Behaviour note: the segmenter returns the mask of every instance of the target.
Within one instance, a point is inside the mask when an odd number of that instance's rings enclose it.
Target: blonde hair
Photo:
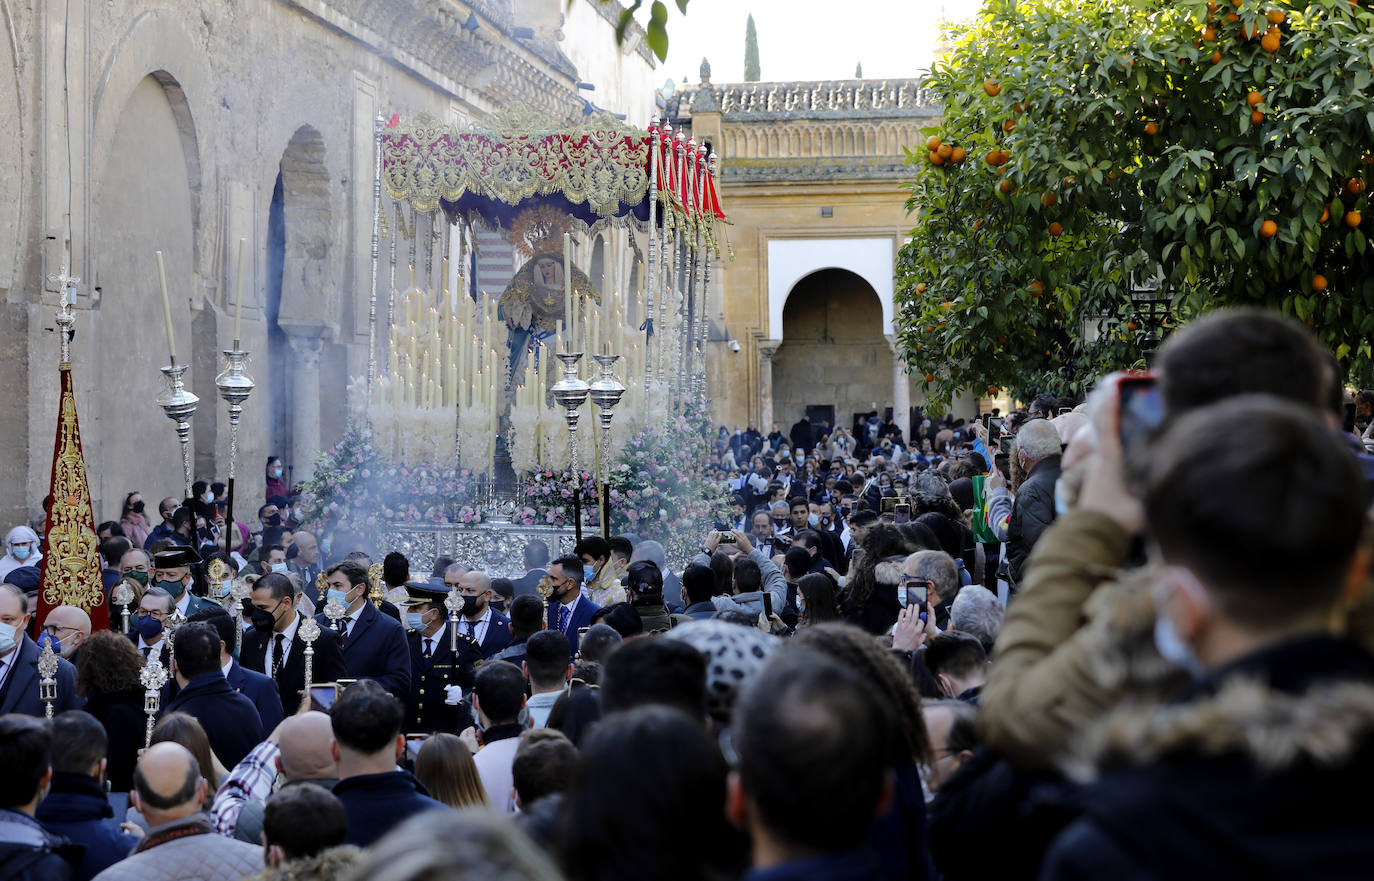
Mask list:
[[[436,733],[425,740],[418,753],[415,764],[415,777],[426,787],[433,798],[454,808],[474,806],[490,806],[488,796],[479,776],[471,753],[466,745],[456,736],[448,733]]]

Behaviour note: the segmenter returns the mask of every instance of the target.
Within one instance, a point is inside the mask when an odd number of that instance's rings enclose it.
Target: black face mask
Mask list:
[[[130,510],[134,513],[142,514],[145,509],[145,503],[141,500],[131,505]]]
[[[478,611],[478,605],[480,597],[476,596],[463,596],[463,615],[475,615]]]
[[[270,634],[274,629],[276,621],[273,613],[254,606],[249,600],[244,599],[244,611],[249,617],[254,630],[261,634]]]
[[[268,517],[265,522],[266,525],[270,527],[276,527],[282,525],[282,518],[279,513]]]

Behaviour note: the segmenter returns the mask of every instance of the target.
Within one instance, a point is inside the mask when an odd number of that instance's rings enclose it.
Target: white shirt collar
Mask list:
[[[183,592],[176,602],[176,608],[185,618],[188,605],[189,607],[190,594],[189,590],[183,589]]]
[[[153,649],[160,649],[164,640],[164,636],[159,636],[159,639],[154,643],[150,644],[145,641],[140,634],[138,642],[138,648],[141,652],[144,648]]]
[[[571,602],[561,604],[566,608],[571,614],[581,597],[580,593],[575,595]]]
[[[227,663],[221,668],[222,676],[223,674],[226,678],[233,667],[234,663],[232,656]]]
[[[358,621],[368,601],[365,598],[363,603],[359,605],[357,609],[345,616],[345,620],[350,620],[354,622]]]
[[[280,635],[284,637],[284,642],[289,643],[293,641],[301,619],[300,614],[293,611],[293,619],[291,623]],[[273,641],[274,641],[277,634],[273,634]]]
[[[420,638],[422,642],[429,640],[433,646],[437,647],[447,628],[447,619],[442,619],[441,627],[432,635],[427,637],[422,635]]]

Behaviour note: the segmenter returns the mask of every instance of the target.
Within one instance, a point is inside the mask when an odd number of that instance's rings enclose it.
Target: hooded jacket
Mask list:
[[[246,881],[331,881],[349,874],[362,852],[351,844],[328,849],[314,856],[293,860],[275,868],[268,869],[252,877]]]
[[[1374,657],[1357,643],[1327,635],[1313,635],[1262,649],[1214,671],[1163,706],[1122,706],[1090,736],[1082,763],[1071,770],[1093,780],[1082,800],[1085,813],[1055,840],[1042,867],[1041,879],[1111,878],[1115,881],[1168,878],[1335,879],[1367,877],[1374,862],[1374,803],[1352,795],[1351,786],[1374,776]]]

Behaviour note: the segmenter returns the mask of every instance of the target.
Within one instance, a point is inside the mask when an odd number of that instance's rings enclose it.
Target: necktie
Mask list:
[[[560,604],[559,608],[558,625],[558,629],[563,632],[566,632],[567,626],[568,611],[566,606]]]
[[[470,637],[474,637],[475,633],[475,622],[465,620],[466,631],[466,635]]]
[[[150,655],[151,651],[151,647],[145,646],[141,649],[146,662]]]
[[[272,679],[279,681],[283,661],[284,639],[284,635],[279,633],[275,635],[272,668]]]
[[[430,659],[432,655],[432,638],[427,637],[424,639],[423,656],[426,659]]]
[[[346,645],[349,635],[348,626],[350,619],[344,618],[339,620],[339,643],[341,647]]]

